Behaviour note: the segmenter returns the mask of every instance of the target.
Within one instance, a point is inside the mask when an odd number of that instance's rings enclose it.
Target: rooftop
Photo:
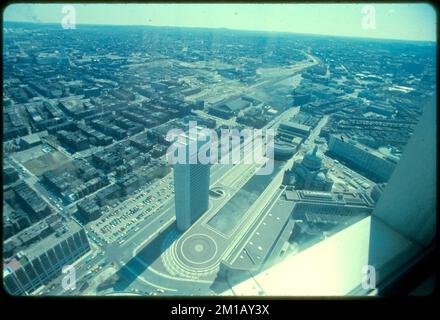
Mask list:
[[[51,248],[57,244],[60,243],[68,238],[73,234],[81,230],[81,226],[73,220],[65,222],[66,232],[59,234],[53,233],[47,237],[40,241],[30,246],[24,250],[25,256],[30,260],[35,259],[33,258],[40,256],[44,252]]]
[[[225,262],[230,265],[235,269],[248,270],[260,267],[267,259],[271,253],[274,244],[286,225],[289,221],[290,216],[295,204],[291,202],[279,199],[274,204],[265,214],[256,226],[252,227],[250,232],[244,237],[233,252]]]
[[[281,123],[280,126],[287,128],[298,129],[302,131],[310,131],[312,127],[298,123],[291,121],[285,121]]]
[[[351,144],[357,148],[367,152],[373,155],[378,158],[391,162],[395,164],[397,160],[393,159],[393,158],[383,154],[377,150],[369,147],[353,139],[348,136],[343,134],[341,135],[336,135],[332,134],[331,136],[332,136],[336,139],[346,143],[350,143]]]

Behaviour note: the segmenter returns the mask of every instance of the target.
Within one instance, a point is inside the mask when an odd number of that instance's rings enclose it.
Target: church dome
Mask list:
[[[302,159],[302,164],[311,170],[317,170],[321,168],[322,162],[322,158],[319,156],[317,154],[318,147],[316,145],[313,150],[310,151],[305,154],[303,160]]]

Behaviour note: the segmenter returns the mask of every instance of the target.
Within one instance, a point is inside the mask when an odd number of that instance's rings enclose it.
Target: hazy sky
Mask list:
[[[78,25],[84,24],[140,25],[224,28],[252,30],[277,31],[364,37],[436,41],[436,16],[435,11],[429,4],[374,4],[376,29],[364,29],[361,22],[365,16],[361,9],[367,4],[164,4],[74,4],[76,11],[76,21]],[[14,4],[7,7],[3,14],[4,21],[44,22],[61,23],[63,17],[62,8],[64,4]]]

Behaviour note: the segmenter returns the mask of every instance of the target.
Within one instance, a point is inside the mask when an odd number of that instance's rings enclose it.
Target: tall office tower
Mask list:
[[[206,164],[202,163],[197,155],[203,146],[210,141],[209,137],[201,133],[198,127],[196,136],[186,135],[181,135],[178,143],[178,148],[180,152],[184,151],[185,157],[184,161],[180,161],[173,166],[174,170],[175,205],[177,225],[178,229],[183,231],[189,228],[193,222],[197,220],[208,208],[209,200],[210,174],[210,163]],[[210,156],[209,150],[203,154]]]

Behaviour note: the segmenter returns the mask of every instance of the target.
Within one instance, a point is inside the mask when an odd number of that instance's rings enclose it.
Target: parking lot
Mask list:
[[[128,199],[114,208],[110,208],[103,216],[89,225],[90,236],[99,246],[115,242],[122,244],[131,233],[139,230],[139,224],[148,217],[158,212],[167,199],[173,196],[174,191],[172,174],[169,174],[160,180],[148,184]]]

